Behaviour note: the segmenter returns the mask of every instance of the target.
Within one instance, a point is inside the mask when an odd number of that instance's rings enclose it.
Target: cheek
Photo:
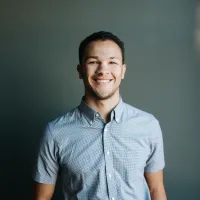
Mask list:
[[[89,77],[89,76],[93,76],[94,75],[96,70],[95,67],[89,67],[87,68],[86,66],[85,70],[85,74]]]
[[[115,73],[116,78],[121,79],[123,76],[123,70],[119,69],[120,70],[116,70]]]
[[[93,83],[94,79],[93,81],[93,77],[94,73],[93,70],[86,70],[84,74],[84,78],[86,82],[90,83],[89,84]]]

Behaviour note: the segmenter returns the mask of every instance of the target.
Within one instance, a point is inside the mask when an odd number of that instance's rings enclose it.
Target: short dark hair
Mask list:
[[[122,61],[124,65],[124,53],[125,49],[124,48],[124,44],[117,36],[110,32],[100,31],[98,32],[96,32],[92,34],[87,37],[80,43],[79,50],[79,63],[82,64],[82,62],[86,47],[91,43],[91,42],[100,40],[101,41],[110,40],[114,42],[120,47],[122,55]]]

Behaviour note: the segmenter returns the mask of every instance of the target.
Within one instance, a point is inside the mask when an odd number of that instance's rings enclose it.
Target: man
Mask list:
[[[65,200],[150,200],[166,200],[166,196],[163,181],[164,156],[163,149],[162,133],[158,122],[152,115],[124,103],[120,95],[119,88],[121,80],[125,77],[126,66],[124,63],[124,44],[119,38],[111,33],[101,31],[91,35],[81,42],[79,49],[79,64],[77,68],[80,79],[83,79],[85,89],[85,93],[80,105],[76,108],[64,115],[49,123],[46,129],[39,153],[36,166],[36,170],[34,178],[36,187],[35,200],[51,200],[54,191],[58,170],[62,176],[63,190]]]

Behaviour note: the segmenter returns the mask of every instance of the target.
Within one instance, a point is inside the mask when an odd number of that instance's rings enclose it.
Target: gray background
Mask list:
[[[79,104],[83,93],[83,87],[76,71],[76,66],[78,62],[78,45],[87,35],[100,30],[105,30],[113,32],[125,42],[127,71],[126,77],[121,86],[121,93],[124,100],[130,104],[153,114],[160,120],[164,138],[166,160],[165,177],[165,185],[169,200],[195,200],[200,199],[198,190],[200,182],[199,169],[199,114],[200,108],[198,102],[200,101],[199,88],[200,63],[194,47],[195,11],[195,0],[168,0],[164,1],[156,0],[149,1],[145,0],[107,1],[47,1],[8,1],[0,1],[0,16],[1,24],[0,29],[1,63],[0,84],[1,94],[0,98],[1,112],[1,136],[0,140],[1,156],[0,172],[1,188],[1,199],[9,200],[16,199],[26,200],[31,198],[31,175],[37,147],[44,127],[47,122],[66,112]],[[59,183],[55,195],[55,199],[61,198]]]

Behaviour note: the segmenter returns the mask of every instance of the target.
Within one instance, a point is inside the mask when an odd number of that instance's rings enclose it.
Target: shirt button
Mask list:
[[[104,131],[107,132],[107,128],[105,128]]]
[[[111,200],[115,200],[115,197],[112,197]]]
[[[111,180],[112,175],[110,174],[108,174],[108,175]]]
[[[111,154],[109,153],[111,152],[107,151],[107,155]]]
[[[98,112],[97,114],[96,112],[95,117],[98,118],[99,116]]]

